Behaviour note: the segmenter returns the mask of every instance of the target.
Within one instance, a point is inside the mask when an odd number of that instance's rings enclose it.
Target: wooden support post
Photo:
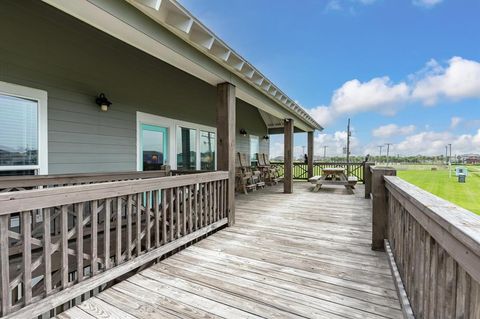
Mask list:
[[[370,199],[372,190],[372,172],[371,170],[375,164],[374,162],[365,162],[364,165],[364,172],[363,172],[365,188],[365,197],[366,199]]]
[[[310,132],[308,132],[307,156],[308,158],[308,166],[307,170],[308,174],[308,178],[314,177],[313,176],[313,167],[314,147],[314,131]]]
[[[396,176],[396,169],[385,167],[375,167],[372,171],[372,193],[373,197],[372,202],[372,250],[377,250],[384,251],[384,239],[387,238],[388,212],[387,193],[385,185],[384,176]]]
[[[227,206],[228,222],[229,226],[233,225],[235,221],[235,207],[234,203],[235,189],[235,157],[236,145],[235,141],[236,113],[236,105],[235,86],[229,83],[222,83],[217,85],[217,169],[223,171],[229,171],[229,177],[227,189]]]
[[[287,194],[293,193],[293,149],[294,139],[293,141],[294,135],[294,121],[291,119],[285,119],[284,122],[284,193],[289,193]]]

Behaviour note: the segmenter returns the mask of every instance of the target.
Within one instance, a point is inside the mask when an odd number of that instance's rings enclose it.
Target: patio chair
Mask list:
[[[265,159],[267,157],[266,154],[262,153],[258,153],[256,154],[258,166],[257,167],[261,170],[263,179],[267,184],[272,185],[276,184],[278,182],[277,173],[277,169],[269,165],[266,164]]]
[[[265,182],[261,178],[261,172],[257,169],[250,166],[248,162],[245,154],[238,152],[237,154],[239,169],[237,172],[238,176],[239,188],[242,189],[246,194],[248,190],[255,190],[259,187],[262,188],[265,186]]]
[[[270,163],[269,159],[267,154],[263,153],[263,157],[265,165],[269,166],[271,171],[271,173],[275,182],[276,183],[283,180],[282,176],[281,178],[280,175],[280,168],[275,165]]]

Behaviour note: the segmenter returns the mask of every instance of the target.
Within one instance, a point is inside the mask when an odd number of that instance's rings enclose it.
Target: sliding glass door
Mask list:
[[[145,124],[141,124],[141,152],[142,170],[145,171],[156,170],[160,170],[162,165],[166,164],[168,161],[168,129],[164,127]]]

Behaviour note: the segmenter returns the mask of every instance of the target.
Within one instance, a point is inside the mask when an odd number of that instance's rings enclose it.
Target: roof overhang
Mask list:
[[[213,85],[225,82],[230,82],[236,86],[237,97],[253,105],[262,111],[280,119],[289,118],[294,119],[295,126],[304,131],[321,130],[322,128],[307,112],[291,99],[247,61],[227,45],[190,13],[174,0],[128,0],[122,1],[88,0],[69,1],[59,0],[42,0],[45,2],[108,34],[172,65],[177,68]],[[188,50],[169,36],[159,36],[158,29],[152,28],[150,19],[160,25],[174,34],[194,50]],[[133,7],[149,19],[140,19],[132,11]]]

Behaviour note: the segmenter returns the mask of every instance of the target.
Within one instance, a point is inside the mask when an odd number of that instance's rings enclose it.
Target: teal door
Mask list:
[[[164,127],[145,124],[141,124],[141,157],[142,169],[143,171],[156,170],[160,170],[162,165],[168,164],[168,129]]]

